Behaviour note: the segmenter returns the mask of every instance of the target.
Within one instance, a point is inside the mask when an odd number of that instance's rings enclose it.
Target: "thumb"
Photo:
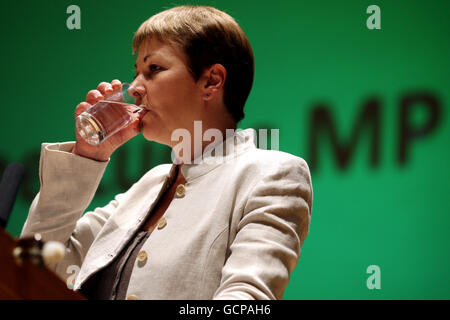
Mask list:
[[[75,112],[75,118],[76,118],[85,111],[91,107],[91,104],[90,104],[86,102],[82,102],[76,107]]]

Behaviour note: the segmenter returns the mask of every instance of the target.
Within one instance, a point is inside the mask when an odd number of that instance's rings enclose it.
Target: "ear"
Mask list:
[[[207,68],[203,73],[201,77],[201,85],[202,99],[206,101],[211,100],[220,90],[224,86],[226,79],[227,72],[224,66],[220,64],[214,64]]]

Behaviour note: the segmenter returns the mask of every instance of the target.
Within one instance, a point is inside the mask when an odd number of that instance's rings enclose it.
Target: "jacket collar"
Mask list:
[[[208,173],[222,164],[235,160],[239,155],[252,148],[256,148],[256,134],[254,129],[250,128],[244,130],[238,129],[231,135],[230,135],[223,141],[215,145],[213,143],[207,146],[203,152],[203,154],[194,159],[191,164],[183,164],[181,167],[181,172],[186,181],[188,182]],[[176,172],[176,164],[173,164],[170,170],[168,177],[169,179],[173,178]]]

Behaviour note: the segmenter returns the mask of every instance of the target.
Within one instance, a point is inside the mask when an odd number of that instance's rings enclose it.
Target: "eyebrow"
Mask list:
[[[145,63],[147,58],[153,55],[153,53],[150,53],[148,54],[144,57],[143,62]],[[137,68],[137,64],[134,64],[135,68]]]
[[[145,56],[143,60],[145,64],[147,58],[153,55],[153,53],[149,53],[149,54]]]

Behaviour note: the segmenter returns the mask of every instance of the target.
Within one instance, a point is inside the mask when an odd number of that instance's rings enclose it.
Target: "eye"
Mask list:
[[[161,70],[161,67],[157,65],[153,64],[152,63],[149,67],[150,74],[151,73],[153,73]]]

